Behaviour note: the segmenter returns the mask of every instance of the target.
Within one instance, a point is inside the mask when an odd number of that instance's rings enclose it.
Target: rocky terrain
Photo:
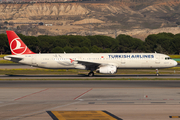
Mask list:
[[[176,34],[180,32],[180,27],[177,25],[180,25],[180,0],[121,0],[117,1],[113,1],[89,2],[65,3],[39,3],[29,4],[31,3],[23,4],[0,4],[0,15],[1,23],[7,22],[10,23],[6,25],[8,29],[12,29],[18,32],[22,33],[26,35],[33,35],[35,36],[44,34],[53,35],[62,35],[66,34],[81,35],[93,35],[97,34],[106,35],[114,37],[120,34],[127,34],[144,40],[145,37],[150,34],[155,34],[161,32],[170,32]],[[1,28],[0,32],[4,32],[5,30]],[[41,21],[44,25],[38,25]]]

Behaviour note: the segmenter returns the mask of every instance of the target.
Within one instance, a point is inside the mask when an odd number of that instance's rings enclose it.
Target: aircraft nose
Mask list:
[[[175,61],[174,62],[174,66],[177,66],[178,63]]]

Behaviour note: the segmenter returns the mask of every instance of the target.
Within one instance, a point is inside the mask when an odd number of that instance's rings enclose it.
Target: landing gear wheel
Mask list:
[[[159,72],[157,68],[156,71],[156,76],[159,76]]]
[[[94,72],[89,72],[88,75],[89,77],[93,77],[94,76]]]

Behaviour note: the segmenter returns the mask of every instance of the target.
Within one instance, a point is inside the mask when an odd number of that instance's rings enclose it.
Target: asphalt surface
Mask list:
[[[155,119],[160,120],[170,120],[169,116],[179,116],[180,106],[180,100],[178,94],[180,89],[160,89],[156,88],[156,89],[151,88],[151,89],[146,88],[142,89],[132,88],[80,88],[33,88],[35,89],[29,88],[1,88],[0,101],[0,120],[53,120],[50,115],[47,114],[47,111],[59,111],[63,112],[74,111],[107,111],[121,119],[126,120],[151,120]],[[99,120],[97,117],[93,119]],[[85,114],[81,116],[87,116]],[[73,120],[73,117],[70,119]],[[85,119],[81,119],[85,120],[88,118]]]
[[[116,81],[92,80],[84,81],[80,80],[74,81],[41,80],[35,81],[37,80],[18,80],[14,81],[10,80],[2,81],[1,79],[0,84],[0,120],[53,120],[47,111],[59,111],[63,112],[74,111],[107,111],[122,120],[150,120],[154,119],[161,120],[171,120],[170,116],[180,116],[179,112],[180,110],[180,81]],[[87,115],[85,113],[82,117]],[[98,120],[98,118],[93,118]]]
[[[86,75],[82,74],[80,75],[0,75],[0,120],[53,120],[49,114],[47,114],[47,111],[98,111],[105,110],[121,119],[126,120],[150,120],[154,119],[163,120],[171,120],[170,116],[178,117],[180,109],[180,81],[176,80],[168,80],[168,78],[180,78],[180,75],[159,75],[161,76],[149,75],[96,75],[93,77],[89,77]],[[29,66],[16,64],[14,65],[9,65],[1,66],[1,68],[5,68],[9,69],[14,68],[34,68]],[[167,78],[167,81],[161,80],[131,80],[128,78]],[[130,80],[111,80],[115,78],[125,78]],[[77,79],[75,80],[53,80],[55,79]],[[92,79],[101,79],[106,78],[106,80],[89,80]]]
[[[11,81],[5,80],[7,81],[0,81],[0,88],[38,88],[180,88],[180,81],[143,81],[137,81],[133,80],[133,81],[118,81],[111,80],[107,81],[103,80],[87,80],[89,81],[81,80],[76,80],[78,81],[72,80],[65,81],[61,80],[60,81],[56,80],[44,80],[46,81],[40,80],[29,80],[21,81],[23,80],[15,81]]]
[[[26,79],[31,80],[31,79],[33,80],[37,80],[35,79],[41,80],[46,79],[44,80],[63,79],[74,79],[79,80],[84,79],[82,80],[87,79],[87,80],[94,79],[100,79],[104,80],[103,79],[107,80],[118,79],[122,79],[122,81],[124,77],[125,79],[132,78],[138,78],[136,79],[142,78],[140,79],[145,78],[143,79],[147,78],[152,79],[150,78],[154,79],[163,78],[167,78],[167,80],[172,78],[177,79],[175,78],[180,78],[180,74],[171,74],[173,75],[169,74],[163,75],[163,74],[158,76],[151,74],[153,75],[138,75],[140,74],[136,75],[119,75],[115,74],[111,75],[104,75],[102,74],[98,75],[94,75],[94,77],[89,77],[89,76],[85,74],[81,74],[79,75],[0,75],[0,79],[3,80],[1,79],[10,80],[15,79],[28,80]]]

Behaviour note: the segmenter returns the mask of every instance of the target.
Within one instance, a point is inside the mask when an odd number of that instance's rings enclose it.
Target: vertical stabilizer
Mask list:
[[[12,55],[16,55],[19,54],[17,55],[24,54],[36,54],[30,50],[18,36],[14,31],[6,31],[9,43],[10,48]]]

